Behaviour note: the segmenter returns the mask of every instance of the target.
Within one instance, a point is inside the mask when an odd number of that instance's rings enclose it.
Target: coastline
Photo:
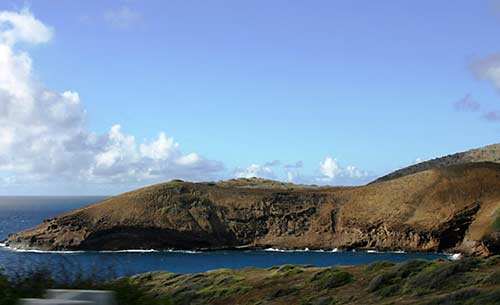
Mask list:
[[[4,243],[0,243],[0,249],[4,249],[8,251],[23,253],[54,254],[71,254],[94,253],[164,253],[174,253],[195,254],[219,252],[239,252],[263,252],[286,253],[350,253],[379,254],[437,254],[445,256],[450,260],[457,260],[466,256],[462,253],[451,253],[429,252],[407,252],[399,250],[389,251],[367,250],[356,249],[348,250],[342,250],[337,248],[331,249],[311,249],[307,248],[301,249],[288,249],[269,247],[271,248],[230,248],[220,249],[198,250],[165,249],[164,250],[152,249],[137,249],[111,250],[54,250],[48,251],[33,249],[21,249],[10,247]]]

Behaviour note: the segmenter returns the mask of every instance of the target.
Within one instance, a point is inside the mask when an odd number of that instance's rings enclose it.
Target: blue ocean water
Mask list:
[[[61,253],[19,252],[0,247],[0,267],[9,272],[33,269],[40,267],[61,269],[77,273],[98,274],[104,277],[120,276],[140,273],[150,271],[168,271],[178,273],[196,273],[221,268],[271,267],[276,265],[289,264],[306,264],[318,266],[353,265],[369,263],[382,260],[398,262],[416,258],[431,259],[446,258],[446,255],[430,253],[382,253],[348,252],[292,251],[238,251],[186,252],[167,251],[157,252],[83,252]],[[5,239],[8,234],[32,227],[46,219],[101,200],[106,197],[0,197],[0,240]]]

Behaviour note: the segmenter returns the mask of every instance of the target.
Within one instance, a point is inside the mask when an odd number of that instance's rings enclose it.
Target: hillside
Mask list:
[[[309,266],[299,266],[287,265],[265,269],[248,268],[241,270],[216,270],[198,274],[181,275],[163,272],[156,272],[135,276],[129,279],[131,283],[140,287],[155,299],[171,305],[184,304],[272,304],[276,305],[283,304],[321,305],[326,304],[400,304],[443,305],[450,304],[459,305],[500,304],[500,258],[496,256],[488,259],[468,258],[453,262],[441,260],[435,261],[414,260],[398,264],[379,262],[363,266],[320,268]]]
[[[110,290],[115,292],[116,305],[220,305],[230,304],[251,305],[287,305],[291,304],[306,305],[374,304],[433,305],[500,305],[500,256],[494,256],[487,258],[463,258],[457,261],[443,260],[412,260],[396,264],[384,261],[380,261],[367,265],[322,268],[306,265],[283,265],[269,268],[221,269],[195,274],[175,274],[164,271],[147,273],[105,281],[94,276],[86,277],[66,277],[61,282],[61,275],[66,273],[62,266],[11,275],[0,273],[0,304],[9,305],[16,304],[18,298],[42,298],[45,294],[44,289]],[[71,293],[65,296],[71,298]]]
[[[500,163],[470,163],[461,165],[429,170],[387,181],[358,187],[293,187],[267,181],[236,181],[220,183],[194,183],[174,181],[129,192],[46,221],[38,227],[9,236],[7,243],[12,248],[52,250],[104,250],[168,248],[211,250],[225,248],[254,248],[275,247],[282,248],[399,250],[410,251],[456,251],[484,255],[498,253],[500,222],[497,212],[500,207]]]
[[[397,170],[377,179],[372,183],[390,180],[434,168],[442,168],[454,165],[476,162],[489,162],[500,163],[500,143],[487,146],[442,157],[437,158],[416,164]]]

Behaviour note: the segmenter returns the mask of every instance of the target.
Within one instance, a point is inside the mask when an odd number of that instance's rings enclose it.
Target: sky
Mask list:
[[[338,185],[361,185],[393,170],[425,160],[498,142],[500,131],[500,7],[500,1],[367,1],[159,1],[53,1],[49,0],[25,1],[3,0],[0,4],[0,195],[112,195],[136,188],[177,178],[190,181],[208,181],[255,176],[298,183]]]

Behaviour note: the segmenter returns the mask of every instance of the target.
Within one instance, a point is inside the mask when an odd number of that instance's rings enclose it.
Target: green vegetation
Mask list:
[[[473,288],[456,291],[442,297],[437,297],[426,303],[423,304],[428,305],[469,305],[482,304],[495,305],[500,304],[500,291],[483,291]]]
[[[61,279],[55,279],[54,273],[45,268],[41,268],[37,270],[34,270],[9,277],[0,271],[0,305],[14,305],[19,298],[43,298],[46,289],[56,288],[57,289],[84,289],[107,290],[114,291],[117,301],[117,305],[172,305],[169,296],[164,296],[157,298],[147,293],[145,289],[126,278],[110,281],[101,281],[93,277],[83,277],[81,276],[75,277],[71,280],[61,281]]]
[[[312,277],[311,281],[313,284],[321,289],[330,289],[340,287],[349,283],[353,281],[353,275],[345,271],[342,271],[336,268],[330,268],[318,272]]]
[[[221,269],[197,274],[176,274],[164,272],[154,272],[108,281],[99,280],[94,277],[78,277],[70,281],[52,277],[48,271],[43,269],[9,277],[0,274],[0,305],[15,304],[15,299],[22,297],[41,297],[46,288],[102,289],[115,291],[119,305],[240,304],[244,305],[267,304],[291,304],[314,305],[349,304],[400,304],[433,305],[455,304],[462,305],[487,304],[500,305],[500,256],[487,258],[466,258],[457,261],[437,260],[433,261],[413,260],[398,264],[379,262],[364,266],[319,268],[311,266],[284,265],[266,269],[249,268],[240,270]]]
[[[468,272],[479,265],[479,259],[475,258],[464,258],[464,259],[441,265],[432,264],[427,268],[408,281],[408,285],[410,289],[425,290],[429,291],[446,288],[456,288],[461,286],[470,284],[467,277],[464,273]]]
[[[278,267],[276,276],[285,276],[296,275],[301,273],[304,272],[304,268],[302,266],[294,265],[283,265],[283,266]]]
[[[367,289],[371,292],[377,292],[381,296],[386,297],[391,296],[397,293],[401,290],[402,286],[407,278],[422,271],[424,268],[429,267],[432,263],[428,261],[422,260],[410,260],[410,261],[397,265],[389,271],[381,273],[373,278],[369,283]]]
[[[500,216],[497,216],[491,226],[492,226],[492,228],[496,231],[500,231]]]
[[[379,261],[370,264],[365,267],[365,270],[369,272],[374,271],[379,271],[379,270],[394,266],[396,264],[391,262],[385,261]]]

